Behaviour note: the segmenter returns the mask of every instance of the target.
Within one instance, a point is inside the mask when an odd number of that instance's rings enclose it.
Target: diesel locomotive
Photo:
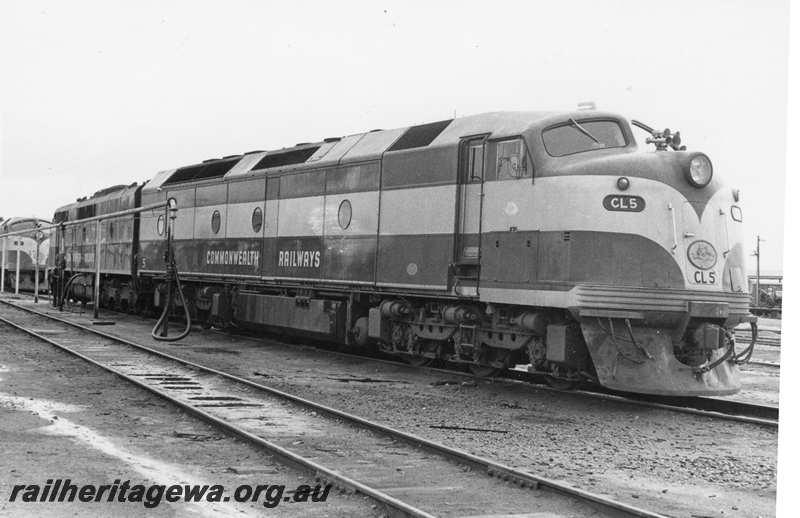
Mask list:
[[[705,153],[686,151],[678,135],[631,121],[650,133],[647,149],[638,147],[629,120],[612,112],[493,112],[389,130],[377,130],[269,151],[253,151],[160,172],[144,184],[112,187],[55,211],[55,223],[161,202],[177,207],[177,216],[171,224],[167,211],[146,211],[127,220],[101,223],[100,305],[147,312],[165,305],[166,232],[170,231],[185,309],[203,325],[247,327],[297,333],[337,341],[345,347],[375,347],[419,365],[437,360],[463,365],[482,375],[521,364],[560,387],[587,381],[620,391],[667,395],[730,394],[740,388],[733,326],[751,321],[740,234],[742,218],[738,191],[723,186]],[[95,223],[59,229],[50,245],[58,279],[70,279],[73,299],[91,299],[95,256]]]
[[[48,288],[45,272],[47,267],[50,248],[49,239],[51,230],[38,231],[39,227],[48,227],[51,222],[33,217],[13,217],[6,220],[0,219],[0,235],[22,231],[30,231],[24,233],[0,238],[0,268],[5,268],[4,277],[4,290],[14,290],[17,285],[17,260],[19,256],[19,290],[34,291],[36,279],[36,265],[38,261],[39,275],[39,289],[45,292]]]

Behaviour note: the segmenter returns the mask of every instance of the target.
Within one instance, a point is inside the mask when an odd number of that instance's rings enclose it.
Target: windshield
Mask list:
[[[561,125],[547,129],[542,134],[545,150],[552,156],[562,156],[592,150],[617,147],[624,147],[626,143],[625,137],[618,122],[609,120],[571,120]]]

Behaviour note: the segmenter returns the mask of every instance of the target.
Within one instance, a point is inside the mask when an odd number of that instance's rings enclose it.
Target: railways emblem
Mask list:
[[[701,270],[708,270],[715,266],[717,259],[717,254],[712,244],[704,240],[699,240],[691,243],[687,250],[687,256],[692,265]]]

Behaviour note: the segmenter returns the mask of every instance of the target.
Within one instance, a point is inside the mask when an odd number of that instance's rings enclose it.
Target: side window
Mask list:
[[[533,170],[526,148],[522,139],[505,140],[496,143],[496,168],[498,180],[504,180],[524,178],[528,178],[532,176]]]
[[[481,182],[483,180],[484,148],[483,141],[470,144],[468,151],[467,177],[466,180],[467,183]]]
[[[213,233],[216,234],[219,232],[221,225],[221,215],[218,210],[214,210],[212,215],[211,222],[211,228]]]

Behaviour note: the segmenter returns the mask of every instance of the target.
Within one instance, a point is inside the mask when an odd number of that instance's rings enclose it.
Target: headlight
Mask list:
[[[706,186],[710,181],[712,177],[713,171],[712,165],[710,160],[705,154],[696,154],[690,160],[687,171],[687,179],[689,183],[698,188]]]

